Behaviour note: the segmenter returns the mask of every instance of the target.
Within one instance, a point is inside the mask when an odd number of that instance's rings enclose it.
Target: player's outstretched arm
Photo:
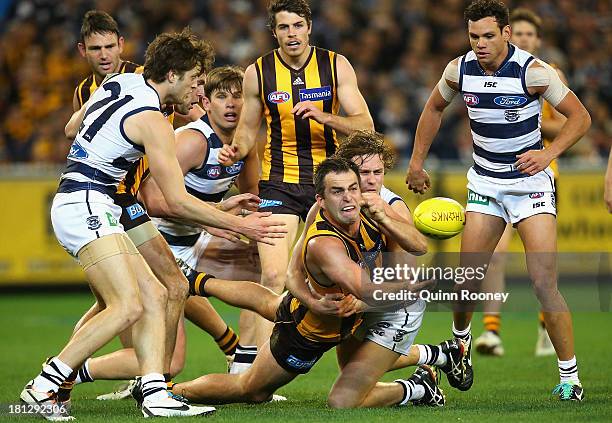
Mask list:
[[[448,64],[441,79],[433,90],[423,110],[419,119],[415,135],[413,151],[407,171],[406,182],[409,189],[416,193],[423,194],[431,185],[428,173],[423,169],[424,163],[433,140],[438,132],[441,124],[442,114],[444,110],[452,100],[458,89],[457,63],[458,59],[455,59]]]
[[[68,139],[73,140],[75,139],[82,121],[83,121],[86,109],[87,103],[85,103],[81,108],[74,112],[65,127],[65,134]]]
[[[302,233],[295,245],[293,251],[287,271],[285,286],[291,294],[295,297],[311,311],[314,313],[322,315],[332,315],[340,317],[346,317],[356,312],[365,310],[365,304],[360,302],[355,304],[355,298],[351,295],[346,296],[342,294],[330,294],[323,296],[313,293],[307,284],[301,255],[307,231],[314,221],[319,210],[318,204],[314,204],[308,213]]]
[[[370,217],[378,223],[380,228],[390,241],[396,244],[404,251],[417,255],[421,255],[427,253],[427,242],[425,236],[416,229],[408,213],[408,217],[402,217],[376,193],[367,193],[362,193],[362,208]]]
[[[239,122],[231,145],[225,145],[219,153],[218,158],[219,162],[225,166],[229,166],[242,159],[250,152],[255,145],[256,135],[260,127],[263,114],[263,107],[259,93],[259,85],[255,65],[248,66],[245,72],[243,82],[243,94],[244,102]]]
[[[286,230],[281,222],[262,220],[270,213],[253,213],[245,218],[241,218],[221,211],[210,205],[201,201],[187,193],[184,185],[182,172],[176,157],[174,138],[174,133],[171,126],[161,113],[154,111],[144,111],[127,119],[124,123],[125,132],[132,142],[145,146],[151,172],[165,198],[171,215],[186,219],[202,225],[209,225],[223,229],[234,230],[254,240],[267,243],[273,243],[274,238],[284,237]]]
[[[516,168],[525,174],[533,175],[545,169],[550,163],[578,141],[587,131],[591,124],[591,118],[585,107],[571,90],[561,81],[557,72],[550,66],[542,62],[536,61],[526,71],[526,83],[530,94],[539,94],[567,119],[565,123],[549,148],[541,150],[531,150],[517,156]]]

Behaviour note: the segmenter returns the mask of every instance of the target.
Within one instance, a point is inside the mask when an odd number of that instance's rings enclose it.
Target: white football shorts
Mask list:
[[[75,258],[82,247],[95,240],[104,236],[117,233],[125,233],[120,221],[122,209],[114,203],[112,197],[95,190],[81,190],[67,193],[57,193],[53,200],[51,210],[51,221],[56,237],[63,248]]]
[[[468,182],[467,186],[468,192],[466,211],[476,212],[500,217],[508,223],[515,224],[526,218],[539,214],[546,213],[556,216],[555,184],[552,171],[548,168],[535,175],[516,179],[506,179],[494,178],[477,174],[472,167],[467,174]]]
[[[407,307],[396,311],[382,312],[366,312],[363,317],[364,320],[354,335],[361,340],[365,339],[373,342],[385,348],[403,355],[407,355],[416,337],[421,326],[426,306],[425,301],[419,299],[414,303]]]

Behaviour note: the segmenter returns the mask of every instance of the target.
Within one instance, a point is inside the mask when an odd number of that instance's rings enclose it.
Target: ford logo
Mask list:
[[[290,98],[290,94],[284,91],[274,91],[269,94],[267,98],[269,102],[276,104],[280,104],[285,102],[289,100]]]
[[[462,95],[467,106],[474,106],[478,104],[479,102],[479,97],[473,94],[466,93]]]
[[[523,96],[499,96],[494,98],[494,103],[499,106],[506,107],[518,107],[523,105],[529,100]]]

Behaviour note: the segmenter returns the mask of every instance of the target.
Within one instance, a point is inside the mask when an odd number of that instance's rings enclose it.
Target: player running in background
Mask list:
[[[529,9],[514,9],[510,16],[510,22],[512,33],[510,42],[537,57],[541,42],[541,19]],[[479,353],[497,356],[503,356],[504,350],[500,335],[501,323],[501,302],[484,302],[483,307],[483,322],[485,330],[475,341],[474,346]],[[505,288],[505,270],[506,258],[509,246],[513,233],[511,225],[507,225],[491,259],[487,273],[482,285],[483,292],[502,292]],[[550,147],[551,142],[558,134],[567,119],[552,107],[549,102],[543,100],[542,108],[541,131],[545,148]],[[536,343],[535,356],[555,355],[554,347],[546,331],[543,315],[540,311],[539,317],[538,338]],[[558,190],[559,171],[556,158],[549,165],[554,174],[555,186]],[[561,71],[552,64],[563,83],[567,84],[567,80]]]
[[[270,211],[287,226],[288,236],[273,246],[258,244],[262,270],[261,283],[279,294],[283,290],[290,251],[296,236],[300,219],[304,220],[315,198],[313,178],[314,167],[335,152],[338,145],[336,132],[347,134],[356,129],[373,129],[373,123],[367,106],[359,90],[354,70],[346,58],[334,52],[310,45],[309,40],[312,27],[311,9],[305,0],[273,0],[268,8],[270,28],[280,47],[261,57],[246,69],[244,83],[244,110],[233,142],[220,153],[218,161],[228,166],[243,158],[255,144],[262,119],[265,115],[267,134],[261,179],[259,183],[260,211]],[[259,347],[268,339],[272,328],[271,322],[258,320],[258,341]],[[347,116],[337,115],[341,107]]]
[[[556,260],[556,214],[553,175],[548,164],[583,137],[590,125],[590,116],[575,94],[564,85],[554,69],[525,51],[509,43],[511,35],[508,8],[498,0],[477,0],[466,7],[465,16],[472,50],[448,64],[440,81],[434,89],[422,112],[416,131],[414,147],[406,178],[409,188],[418,193],[424,193],[431,185],[428,174],[423,168],[425,158],[440,125],[442,113],[457,93],[461,93],[468,109],[474,146],[474,164],[468,172],[468,202],[466,210],[466,223],[461,242],[461,267],[472,267],[487,264],[508,222],[516,226],[525,248],[528,271],[543,312],[548,332],[557,352],[560,382],[553,391],[562,400],[583,400],[583,390],[578,376],[571,315],[563,297],[557,287]],[[539,120],[541,112],[540,95],[568,119],[549,148],[543,149]],[[464,339],[471,345],[470,325],[474,304],[463,304],[454,313],[453,332],[456,337]],[[464,363],[468,371],[461,385],[464,390],[469,389],[474,381],[469,353]],[[476,290],[478,281],[470,280],[466,286]]]

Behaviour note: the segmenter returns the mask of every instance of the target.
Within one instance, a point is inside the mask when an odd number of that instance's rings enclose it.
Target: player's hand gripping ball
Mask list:
[[[435,239],[447,239],[456,235],[462,231],[465,224],[465,211],[462,205],[453,199],[442,197],[435,197],[422,202],[414,209],[413,218],[415,226],[420,232],[429,237]]]

